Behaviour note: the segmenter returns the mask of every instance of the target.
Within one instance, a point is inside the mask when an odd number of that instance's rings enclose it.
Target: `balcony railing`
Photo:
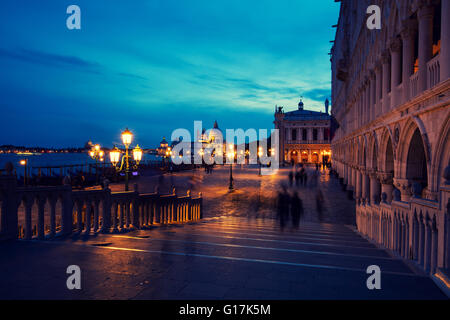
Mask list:
[[[427,63],[428,75],[428,88],[432,88],[440,82],[440,55],[438,55],[432,59]]]
[[[330,144],[330,140],[287,140],[286,143],[289,144]]]
[[[415,97],[418,93],[418,77],[419,73],[417,72],[410,77],[410,98],[411,98]]]

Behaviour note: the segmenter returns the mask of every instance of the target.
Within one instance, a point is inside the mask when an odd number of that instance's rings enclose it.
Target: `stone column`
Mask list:
[[[348,167],[345,163],[343,167],[343,172],[344,184],[347,185],[348,185]]]
[[[353,176],[352,171],[353,171],[350,165],[347,165],[347,189],[348,191],[352,191],[354,190],[353,187],[354,186],[353,181]]]
[[[356,199],[358,204],[360,203],[362,196],[362,175],[359,169],[355,169],[354,168],[356,177],[355,178],[355,199]]]
[[[419,62],[418,91],[421,92],[425,91],[428,87],[428,76],[427,63],[432,57],[433,28],[433,12],[434,14],[433,6],[423,4],[418,10],[419,30],[419,51],[418,49]],[[448,17],[444,17],[444,19],[448,19]]]
[[[378,204],[380,201],[380,184],[377,175],[378,174],[374,171],[370,173],[370,200],[372,204]]]
[[[401,56],[401,41],[397,38],[392,41],[390,46],[391,54],[391,93],[390,110],[398,106],[400,100],[398,97],[397,86],[399,85],[401,78],[400,70]]]
[[[403,93],[403,97],[402,102],[404,103],[408,101],[410,97],[410,77],[413,73],[414,57],[414,42],[416,31],[416,24],[409,18],[404,24],[401,33],[402,40],[403,46],[403,66],[402,71]]]
[[[363,102],[364,110],[364,124],[366,124],[367,123],[369,119],[370,105],[370,81],[368,77],[367,76],[365,81],[364,98]]]
[[[390,55],[389,51],[385,51],[382,55],[382,94],[383,104],[381,113],[383,114],[387,112],[389,110],[390,106],[390,101],[388,95],[390,87],[390,77],[391,79],[390,72],[391,69],[390,64]]]
[[[375,67],[376,88],[375,91],[375,108],[376,108],[375,112],[375,116],[374,118],[378,117],[382,112],[381,109],[381,103],[379,103],[382,96],[382,67],[380,63],[378,62]]]
[[[381,197],[382,202],[390,203],[392,202],[393,182],[393,176],[391,173],[379,172],[378,175],[378,180],[379,178],[381,184],[381,188],[382,198]]]
[[[370,203],[370,190],[368,173],[366,170],[362,170],[361,175],[362,173],[362,194],[363,204],[369,205]]]
[[[375,71],[371,71],[370,80],[371,85],[370,102],[370,110],[369,121],[373,121],[375,119],[376,115],[376,104],[377,100],[376,89],[376,76]]]
[[[440,81],[444,81],[450,77],[450,18],[449,20],[450,14],[450,0],[441,0],[441,39],[440,64]]]

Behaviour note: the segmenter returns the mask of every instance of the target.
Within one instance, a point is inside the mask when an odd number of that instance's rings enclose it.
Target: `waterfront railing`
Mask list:
[[[157,191],[153,193],[140,193],[136,184],[133,191],[123,192],[112,192],[107,183],[102,189],[94,190],[75,190],[67,183],[62,186],[40,187],[18,187],[16,177],[10,172],[0,176],[0,240],[17,239],[37,239],[42,240],[75,234],[82,234],[120,232],[149,228],[155,225],[179,223],[201,220],[203,214],[202,197],[201,193],[195,197],[188,191],[186,195],[177,195],[175,188],[171,194],[161,194]]]

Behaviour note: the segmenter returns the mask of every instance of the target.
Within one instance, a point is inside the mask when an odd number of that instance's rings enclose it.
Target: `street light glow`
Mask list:
[[[121,151],[116,147],[114,147],[110,152],[110,158],[111,162],[114,166],[118,163],[120,159]]]
[[[133,157],[135,161],[139,164],[139,163],[142,159],[143,152],[141,148],[140,148],[138,144],[133,150]]]
[[[126,129],[123,133],[122,131],[122,139],[123,143],[125,146],[129,146],[131,144],[133,136],[132,132],[127,128]]]

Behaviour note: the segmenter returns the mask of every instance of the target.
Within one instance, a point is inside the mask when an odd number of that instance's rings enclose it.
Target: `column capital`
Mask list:
[[[389,50],[384,50],[381,55],[381,63],[384,64],[389,64],[391,59],[390,52]]]
[[[397,189],[399,189],[402,195],[410,196],[412,194],[411,189],[412,184],[410,180],[408,179],[398,178],[394,178],[394,184]]]
[[[382,172],[377,172],[378,179],[380,180],[380,183],[385,185],[389,185],[393,184],[393,175],[392,173]]]
[[[432,0],[420,0],[416,2],[417,14],[419,20],[425,18],[432,18],[434,13],[434,8],[432,5]]]
[[[375,170],[368,170],[368,174],[371,179],[378,179],[376,180],[380,179],[378,177],[378,172]]]
[[[374,64],[374,69],[375,73],[379,72],[381,70],[382,66],[382,58],[381,58],[377,60],[376,61]]]
[[[418,28],[417,21],[409,18],[410,19],[405,19],[402,23],[402,28],[400,32],[401,36],[403,40],[414,37],[416,34],[418,30]]]
[[[402,45],[401,42],[400,38],[396,38],[392,40],[389,45],[391,52],[400,52],[401,46]]]

